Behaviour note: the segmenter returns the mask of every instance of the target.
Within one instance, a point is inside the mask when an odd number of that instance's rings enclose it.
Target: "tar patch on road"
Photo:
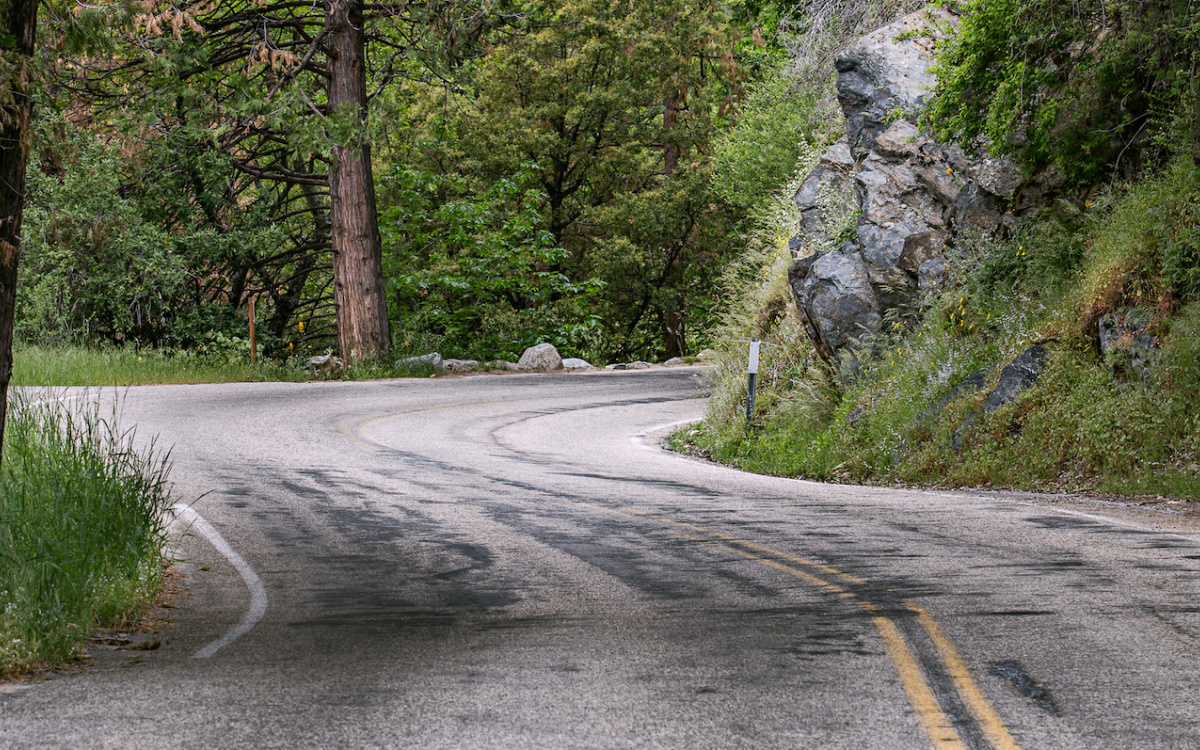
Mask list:
[[[1051,715],[1057,717],[1061,716],[1061,711],[1050,692],[1025,672],[1021,664],[1015,661],[1002,661],[992,664],[991,673],[1006,680],[1022,695],[1031,700],[1042,709]]]

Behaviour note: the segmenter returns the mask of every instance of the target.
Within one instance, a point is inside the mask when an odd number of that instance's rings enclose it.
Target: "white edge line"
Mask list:
[[[691,424],[695,424],[702,421],[702,417],[696,417],[658,425],[647,428],[637,433],[630,438],[632,442],[650,450],[659,450],[659,446],[646,440],[650,435],[661,432]]]
[[[221,552],[237,570],[248,587],[251,597],[250,605],[239,624],[229,631],[219,639],[208,644],[193,654],[193,658],[209,658],[222,648],[251,630],[263,617],[267,608],[267,598],[265,588],[260,578],[238,553],[234,551],[217,530],[194,510],[185,504],[174,504],[176,517],[188,523],[190,527],[204,535],[217,551]]]

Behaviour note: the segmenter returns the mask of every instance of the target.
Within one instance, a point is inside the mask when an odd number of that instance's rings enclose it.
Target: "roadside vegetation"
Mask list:
[[[247,347],[235,348],[223,353],[208,353],[183,350],[125,347],[18,344],[14,348],[14,365],[12,385],[27,387],[54,386],[58,387],[81,386],[86,387],[235,382],[295,382],[321,379],[329,377],[302,364],[307,357],[293,357],[280,361],[264,358],[251,365]],[[434,372],[432,367],[381,362],[360,362],[343,369],[336,377],[348,379],[370,379],[404,377],[427,377]]]
[[[973,4],[956,41],[941,51],[939,72],[943,81],[925,124],[948,137],[990,136],[993,153],[1013,155],[1032,171],[1054,163],[1072,186],[1008,237],[970,236],[951,250],[949,285],[883,324],[883,333],[839,372],[819,360],[798,320],[786,281],[787,241],[795,225],[792,185],[780,189],[774,214],[762,214],[751,236],[751,248],[726,282],[731,301],[718,331],[720,365],[707,419],[672,438],[675,446],[753,471],[837,481],[1077,491],[1200,498],[1200,99],[1193,78],[1200,22],[1179,3],[1075,3],[1061,13],[1036,0]],[[1048,347],[1048,365],[1037,384],[1022,397],[982,417],[977,415],[1002,366],[1037,341]],[[1103,356],[1095,343],[1097,320],[1114,312],[1148,320],[1149,356],[1126,334]],[[749,425],[744,421],[746,342],[754,336],[764,340],[756,413]],[[1091,47],[1077,43],[1120,10],[1120,23]],[[979,390],[955,389],[973,376],[983,379]],[[1072,91],[1069,107],[1044,91]],[[1069,47],[1078,51],[1068,62],[1055,55]]]
[[[167,455],[155,450],[135,447],[133,432],[120,429],[115,414],[104,414],[96,401],[62,403],[52,398],[41,400],[23,393],[12,399],[7,426],[3,467],[0,471],[0,660],[0,678],[63,662],[77,656],[81,644],[97,626],[129,624],[152,603],[162,581],[165,512],[168,506]]]

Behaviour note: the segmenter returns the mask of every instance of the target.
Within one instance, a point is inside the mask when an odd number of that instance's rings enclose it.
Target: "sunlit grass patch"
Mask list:
[[[284,366],[261,360],[255,368],[248,362],[176,352],[165,353],[155,349],[137,349],[133,347],[107,347],[103,348],[60,346],[18,345],[14,346],[13,386],[121,386],[172,383],[176,384],[249,381],[289,381],[306,379],[312,376],[297,366]]]

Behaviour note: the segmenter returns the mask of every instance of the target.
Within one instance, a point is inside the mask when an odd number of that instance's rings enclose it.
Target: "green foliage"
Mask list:
[[[1088,309],[1100,314],[1123,305],[1153,304],[1166,313],[1178,302],[1191,302],[1200,299],[1200,288],[1197,284],[1197,234],[1200,230],[1200,167],[1191,159],[1183,158],[1175,161],[1160,174],[1123,190],[1100,195],[1087,210],[1098,211],[1111,205],[1111,212],[1091,234],[1086,265],[1080,283],[1071,297],[1076,315],[1083,315]]]
[[[247,341],[233,340],[226,348],[215,351],[166,350],[128,346],[90,346],[19,344],[14,346],[14,366],[12,382],[13,386],[123,386],[168,383],[202,383],[270,380],[275,381],[305,380],[311,376],[298,366],[302,357],[278,364],[260,359],[258,367],[250,367]]]
[[[72,657],[78,644],[99,624],[112,623],[134,615],[151,601],[160,584],[162,547],[165,541],[163,522],[168,503],[166,456],[134,447],[133,433],[120,429],[114,416],[103,418],[96,400],[73,410],[51,397],[39,402],[16,395],[10,409],[0,481],[0,595],[0,676],[47,663],[57,663]]]
[[[284,237],[248,204],[240,211],[218,211],[219,196],[195,187],[220,183],[219,173],[229,170],[205,150],[187,157],[162,144],[141,154],[145,161],[124,159],[119,147],[48,112],[39,125],[37,162],[30,168],[21,279],[17,297],[16,337],[29,342],[123,341],[183,348],[212,347],[218,339],[247,338],[246,317],[225,299],[224,268],[256,263]],[[259,339],[269,345],[269,335]]]
[[[702,342],[707,313],[715,305],[715,273],[734,250],[730,230],[737,217],[711,187],[709,153],[714,136],[728,120],[741,87],[741,70],[735,58],[738,34],[726,8],[713,3],[576,0],[546,0],[525,4],[525,33],[498,40],[492,49],[461,72],[462,85],[408,85],[397,96],[396,105],[413,127],[388,133],[390,155],[415,172],[462,176],[464,193],[486,203],[492,187],[526,172],[540,195],[541,226],[567,254],[552,261],[545,270],[561,274],[592,300],[586,316],[568,308],[585,300],[580,294],[560,295],[554,304],[570,349],[592,351],[591,357],[655,358],[684,353]],[[498,313],[522,326],[508,311]]]
[[[714,153],[714,188],[722,198],[737,206],[750,207],[761,202],[789,178],[803,152],[814,144],[830,141],[830,125],[839,121],[827,101],[823,103],[816,94],[802,90],[790,65],[771,72],[749,86],[749,91],[734,125],[722,133],[716,143]]]
[[[419,331],[436,338],[444,355],[516,359],[525,348],[544,340],[569,348],[580,339],[580,329],[594,324],[588,309],[601,284],[593,279],[574,284],[559,270],[567,252],[554,244],[554,237],[542,227],[545,196],[535,188],[531,170],[498,180],[481,195],[471,195],[461,176],[396,168],[380,186],[386,207],[381,217],[388,295],[402,328],[396,333],[400,339]]]
[[[1054,161],[1072,184],[1089,184],[1116,167],[1132,175],[1147,149],[1161,154],[1200,153],[1200,97],[1194,85],[1195,68],[1200,61],[1200,17],[1189,0],[1080,0],[1068,4],[1049,0],[970,0],[965,6],[958,33],[939,51],[937,67],[938,87],[926,115],[941,136],[975,144],[981,136],[993,153],[1014,153],[1032,169]]]

